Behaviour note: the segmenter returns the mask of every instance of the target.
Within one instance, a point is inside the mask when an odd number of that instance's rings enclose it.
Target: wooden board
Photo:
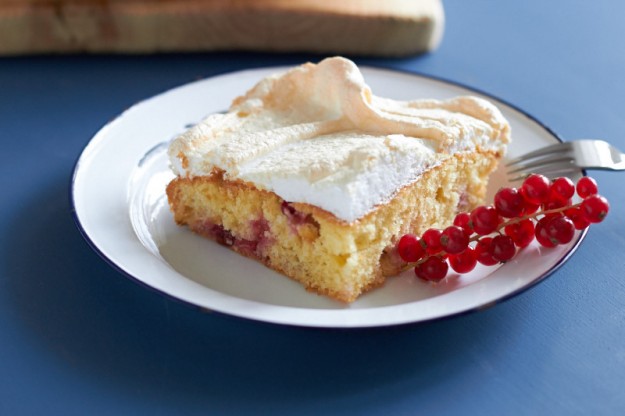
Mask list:
[[[399,56],[419,53],[431,50],[437,46],[442,36],[444,21],[443,7],[439,0],[187,0],[0,0],[0,53],[5,55],[45,53],[101,52],[106,53],[144,53],[186,51],[245,50],[286,52],[290,51],[387,56]]]

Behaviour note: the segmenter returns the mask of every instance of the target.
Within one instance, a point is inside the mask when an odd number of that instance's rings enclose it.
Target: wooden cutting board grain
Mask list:
[[[143,53],[191,51],[244,50],[287,52],[291,51],[382,56],[400,56],[420,53],[435,49],[443,34],[444,16],[441,0],[176,0],[0,0],[0,54],[7,55],[46,53]]]

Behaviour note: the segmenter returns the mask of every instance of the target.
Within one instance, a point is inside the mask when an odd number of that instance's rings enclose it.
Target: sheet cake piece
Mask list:
[[[227,114],[213,114],[171,142],[169,153],[172,168],[177,176],[167,187],[167,194],[176,222],[264,264],[300,282],[308,289],[345,302],[352,302],[361,294],[402,270],[403,265],[394,248],[399,236],[410,232],[419,234],[431,227],[441,227],[450,223],[458,211],[469,209],[483,200],[489,176],[504,152],[510,136],[510,127],[498,109],[487,100],[466,96],[443,101],[430,99],[400,101],[374,96],[354,62],[335,56],[314,64],[309,63],[262,80],[244,95],[235,99]]]

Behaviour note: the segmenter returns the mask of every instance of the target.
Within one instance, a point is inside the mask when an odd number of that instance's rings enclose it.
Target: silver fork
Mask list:
[[[565,175],[579,169],[603,170],[620,171],[625,170],[625,154],[604,140],[577,140],[551,145],[531,152],[508,161],[506,165],[510,181],[514,181],[522,179],[531,173],[538,173],[552,177]]]

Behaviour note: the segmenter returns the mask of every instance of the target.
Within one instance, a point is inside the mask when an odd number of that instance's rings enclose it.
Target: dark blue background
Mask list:
[[[613,208],[605,223],[592,227],[579,251],[559,270],[535,288],[487,311],[427,324],[363,330],[323,330],[275,326],[206,313],[167,298],[123,277],[91,251],[73,223],[68,193],[73,164],[88,140],[102,125],[139,100],[187,82],[231,70],[320,60],[321,56],[238,53],[192,55],[32,57],[0,59],[0,301],[0,414],[92,415],[99,414],[473,414],[623,414],[625,407],[625,203],[623,174],[592,172]],[[461,82],[503,98],[533,115],[567,139],[603,137],[625,150],[625,26],[625,1],[483,1],[446,0],[446,33],[441,47],[431,54],[403,59],[353,59],[358,63],[415,71]]]

